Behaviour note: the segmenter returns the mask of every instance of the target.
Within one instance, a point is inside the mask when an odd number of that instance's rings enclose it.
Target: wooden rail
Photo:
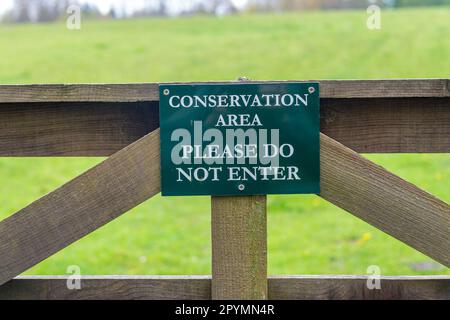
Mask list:
[[[450,206],[442,201],[364,158],[348,148],[326,136],[321,134],[321,197],[353,214],[358,217],[449,267],[450,267]]]
[[[9,300],[13,299],[24,300],[36,299],[41,300],[83,300],[87,299],[114,300],[156,300],[160,299],[189,300],[208,300],[212,299],[211,290],[211,278],[194,276],[182,277],[127,276],[91,276],[81,278],[81,290],[68,290],[66,277],[19,277],[0,287],[0,300]],[[450,277],[441,276],[425,277],[380,277],[381,289],[368,290],[367,285],[368,278],[363,276],[290,276],[288,277],[269,277],[268,282],[268,289],[269,299],[278,300],[345,300],[354,299],[359,300],[406,299],[450,299]]]
[[[126,102],[153,101],[159,101],[159,85],[165,83],[137,83],[133,84],[70,84],[62,85],[58,84],[42,85],[0,85],[0,103],[33,102]],[[323,80],[319,81],[321,89],[321,98],[377,98],[382,97],[389,98],[412,97],[450,97],[449,79],[395,79],[393,80]],[[288,83],[292,81],[250,81],[254,83]],[[212,83],[221,83],[228,84],[233,83],[237,81],[226,81],[224,82],[208,82]],[[192,82],[189,84],[198,84],[206,82]]]

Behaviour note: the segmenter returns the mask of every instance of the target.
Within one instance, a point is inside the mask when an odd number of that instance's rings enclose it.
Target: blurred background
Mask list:
[[[0,0],[0,84],[53,83],[114,83],[176,81],[232,80],[242,76],[262,80],[413,78],[450,78],[450,0],[397,0],[375,1],[353,0],[179,0],[100,0],[59,1],[53,0]],[[208,197],[164,198],[157,196],[31,269],[26,274],[65,274],[69,265],[79,265],[83,274],[210,274],[210,205]],[[378,265],[384,275],[450,274],[450,270],[345,212],[314,196],[268,196],[269,274],[366,274],[369,265]],[[0,158],[0,221],[103,160],[99,158]],[[449,203],[450,155],[438,154],[367,155],[370,159]]]
[[[167,16],[178,16],[198,14],[206,14],[220,16],[244,12],[277,12],[307,10],[356,9],[367,8],[368,5],[373,4],[388,8],[398,8],[416,6],[427,6],[450,5],[450,0],[325,0],[130,0],[20,0],[3,0],[1,6],[4,20],[12,22],[39,22],[54,21],[64,15],[68,7],[72,4],[76,4],[80,6],[82,12],[91,17],[120,19],[121,18]]]

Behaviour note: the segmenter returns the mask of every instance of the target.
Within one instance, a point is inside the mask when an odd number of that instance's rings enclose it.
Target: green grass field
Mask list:
[[[63,22],[44,25],[0,25],[0,83],[60,83],[231,80],[243,75],[256,79],[346,79],[444,77],[450,76],[450,43],[447,39],[450,32],[450,8],[431,9],[413,9],[383,12],[381,31],[369,31],[366,27],[366,11],[318,12],[278,15],[235,16],[219,19],[204,17],[158,20],[100,21],[85,21],[80,31],[67,31]],[[210,206],[208,197],[178,198],[164,199],[157,196],[30,270],[26,274],[65,274],[68,265],[80,265],[83,274],[210,274]],[[379,265],[384,275],[450,274],[450,270],[434,263],[430,259],[345,212],[313,196],[269,196],[269,274],[365,274],[368,265]],[[8,216],[94,165],[103,159],[24,159],[2,159],[0,163],[0,220]],[[450,203],[450,155],[423,155],[370,155],[369,158]]]

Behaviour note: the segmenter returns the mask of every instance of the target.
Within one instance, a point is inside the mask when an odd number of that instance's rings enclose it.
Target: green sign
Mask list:
[[[244,84],[160,85],[161,164],[162,196],[203,195],[247,195],[320,193],[320,161],[319,134],[320,122],[319,83],[291,83],[270,84]]]

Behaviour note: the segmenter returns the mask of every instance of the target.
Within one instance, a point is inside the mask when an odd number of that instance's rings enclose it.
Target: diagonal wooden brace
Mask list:
[[[88,171],[6,219],[0,223],[0,285],[18,275],[24,271],[109,222],[158,193],[160,191],[159,128],[143,138],[121,150]]]
[[[336,141],[322,134],[321,139],[321,197],[349,212],[372,225],[432,258],[450,268],[450,206],[446,203],[410,183],[391,173]]]
[[[4,283],[86,235],[102,226],[156,194],[160,191],[159,129],[158,129],[120,151],[90,170],[8,218],[0,222],[0,286]],[[450,266],[450,209],[449,205],[385,170],[332,139],[321,134],[322,197],[431,257],[447,266]]]

